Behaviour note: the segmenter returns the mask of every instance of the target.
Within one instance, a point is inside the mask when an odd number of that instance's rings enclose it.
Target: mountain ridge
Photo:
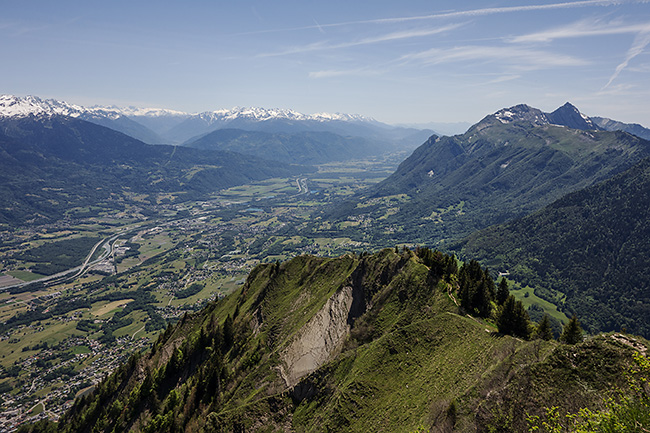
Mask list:
[[[136,355],[100,384],[90,396],[79,399],[58,423],[29,426],[32,432],[131,431],[157,432],[298,431],[348,431],[525,432],[530,415],[545,415],[545,408],[555,407],[574,412],[582,408],[602,409],[603,398],[626,384],[625,372],[633,363],[634,354],[648,349],[644,339],[621,335],[602,335],[573,346],[545,340],[525,341],[497,333],[490,324],[465,315],[452,301],[455,259],[433,252],[428,267],[417,252],[388,249],[372,254],[350,255],[334,258],[300,256],[283,263],[256,266],[239,292],[184,318],[162,334],[149,353]],[[299,363],[317,353],[324,355]]]
[[[170,144],[170,140],[176,144],[223,127],[239,125],[252,125],[260,123],[287,122],[304,122],[307,126],[303,130],[329,124],[357,124],[356,131],[364,131],[364,125],[387,130],[393,128],[371,118],[357,114],[327,113],[303,114],[291,109],[248,107],[238,107],[193,113],[157,108],[138,108],[134,107],[100,106],[85,107],[53,99],[44,99],[34,96],[19,97],[12,95],[0,95],[0,117],[22,117],[32,115],[50,116],[61,115],[81,118],[126,133],[150,144]]]
[[[333,113],[324,113],[304,114],[291,109],[252,107],[234,107],[230,109],[221,109],[193,113],[161,108],[149,108],[106,106],[97,105],[86,107],[54,99],[44,99],[31,95],[21,97],[5,94],[0,96],[0,116],[25,116],[30,114],[57,115],[64,115],[76,117],[84,113],[98,113],[115,118],[119,116],[146,116],[150,117],[173,116],[197,116],[209,122],[232,120],[239,118],[249,118],[257,120],[267,120],[275,118],[283,118],[293,120],[301,120],[363,122],[381,123],[369,117],[357,114]]]
[[[546,113],[536,108],[523,104],[499,110],[493,114],[486,116],[479,124],[492,118],[495,118],[504,124],[513,122],[522,121],[530,123],[536,126],[551,125],[558,125],[581,130],[603,130],[599,126],[588,117],[580,112],[577,107],[568,102],[550,113]]]
[[[433,136],[402,162],[393,174],[375,186],[359,193],[350,200],[327,210],[322,217],[342,227],[349,236],[366,237],[365,231],[350,226],[349,221],[373,221],[368,230],[371,239],[383,246],[402,242],[435,245],[442,241],[458,240],[476,230],[528,214],[571,192],[601,181],[623,171],[650,154],[650,142],[622,131],[581,130],[551,123],[542,111],[524,104],[490,114],[461,135],[450,137]]]

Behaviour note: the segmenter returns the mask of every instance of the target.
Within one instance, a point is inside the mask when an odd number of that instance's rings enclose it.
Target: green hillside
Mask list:
[[[433,245],[443,240],[459,239],[477,230],[529,214],[569,193],[602,181],[628,168],[650,154],[650,142],[623,132],[587,131],[537,122],[534,109],[524,106],[509,108],[507,113],[522,119],[507,122],[496,115],[490,115],[461,135],[450,137],[432,137],[399,166],[396,172],[376,186],[329,210],[324,216],[352,236],[369,238],[377,245],[391,245],[397,243],[422,243]],[[356,220],[370,227],[360,231],[358,224],[345,228]]]
[[[113,130],[78,119],[62,117],[32,118],[4,118],[0,124],[0,223],[15,225],[35,222],[44,223],[60,220],[73,207],[99,206],[103,208],[122,209],[131,194],[143,194],[146,200],[155,203],[155,194],[177,192],[182,200],[196,199],[208,193],[252,181],[313,171],[313,168],[299,167],[229,152],[208,151],[163,145],[149,145]]]
[[[534,288],[537,295],[558,304],[568,314],[577,313],[585,327],[592,332],[626,330],[649,337],[650,333],[650,247],[647,241],[650,237],[650,160],[646,159],[625,172],[605,182],[566,196],[534,214],[503,225],[492,227],[472,235],[459,245],[465,255],[481,259],[484,263],[501,270],[508,270],[513,278]]]
[[[390,150],[395,150],[395,146],[390,144],[360,137],[346,137],[329,132],[311,131],[297,132],[293,134],[287,133],[273,133],[258,131],[247,131],[235,129],[219,129],[187,144],[190,147],[199,149],[229,151],[255,156],[264,159],[296,164],[321,164],[334,161],[343,161],[354,159],[366,158],[371,155],[377,155]]]
[[[647,351],[646,341],[618,334],[595,337],[574,346],[541,339],[530,340],[499,334],[492,321],[504,314],[488,272],[471,262],[458,269],[455,258],[427,250],[388,249],[375,254],[349,255],[337,258],[297,257],[287,262],[257,266],[239,291],[170,327],[147,354],[135,356],[99,385],[90,396],[79,399],[58,424],[44,423],[26,427],[22,431],[88,432],[93,431],[193,432],[352,431],[522,432],[528,428],[527,415],[544,417],[546,407],[558,406],[563,414],[587,407],[602,411],[605,397],[627,387],[628,369],[636,364],[632,355]],[[480,313],[477,294],[484,293],[484,319],[467,315],[468,311]],[[459,308],[457,298],[464,304],[464,293],[472,293],[473,304]]]

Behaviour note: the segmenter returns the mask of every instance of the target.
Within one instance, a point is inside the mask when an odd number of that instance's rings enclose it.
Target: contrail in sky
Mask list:
[[[446,18],[481,16],[500,14],[543,10],[562,9],[595,6],[606,6],[619,5],[623,3],[646,3],[648,0],[634,0],[630,1],[618,0],[582,0],[582,1],[547,4],[500,7],[477,9],[462,11],[451,11],[425,15],[406,17],[383,18],[379,19],[353,21],[325,24],[319,24],[307,26],[239,33],[242,34],[253,34],[315,29],[322,31],[326,28],[363,24],[385,24]]]

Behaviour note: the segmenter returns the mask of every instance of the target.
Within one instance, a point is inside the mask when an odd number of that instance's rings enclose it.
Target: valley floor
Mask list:
[[[136,197],[122,212],[109,209],[86,209],[95,215],[83,219],[73,218],[48,225],[0,233],[3,243],[0,253],[0,404],[2,429],[9,431],[24,422],[46,418],[56,419],[71,404],[74,397],[83,394],[133,352],[146,350],[168,323],[179,320],[185,313],[198,310],[207,302],[225,296],[244,282],[249,271],[259,263],[285,259],[298,254],[336,255],[370,247],[347,238],[305,238],[297,234],[297,228],[307,223],[317,209],[378,181],[391,173],[400,157],[393,156],[383,159],[324,165],[312,177],[295,179],[274,179],[225,190],[202,202],[176,202],[173,196],[158,197],[153,205],[143,197]],[[41,265],[57,264],[65,252],[56,249],[65,242],[94,238],[104,240],[92,243],[96,248],[79,253],[79,260],[88,264],[71,272],[56,272],[57,279],[29,271]]]

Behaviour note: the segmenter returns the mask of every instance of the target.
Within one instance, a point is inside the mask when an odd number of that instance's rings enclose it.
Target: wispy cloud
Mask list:
[[[557,39],[610,35],[623,34],[633,34],[646,32],[650,32],[650,23],[646,23],[624,24],[619,22],[609,23],[605,23],[593,20],[582,20],[570,25],[520,36],[510,39],[511,42],[520,43],[550,42]]]
[[[560,9],[595,6],[608,6],[621,4],[623,2],[619,0],[584,0],[586,1],[567,2],[548,4],[517,6],[486,8],[475,9],[462,11],[453,11],[441,13],[418,16],[394,18],[380,19],[351,22],[348,24],[373,23],[392,23],[445,18],[472,17],[500,14],[534,11]]]
[[[628,67],[630,61],[643,52],[650,42],[650,32],[646,31],[637,35],[632,45],[628,51],[626,57],[623,62],[618,65],[607,83],[604,87],[604,89],[607,89],[623,70]]]
[[[594,95],[601,96],[630,96],[634,94],[638,94],[639,90],[636,86],[631,84],[625,83],[623,84],[615,84],[594,93]]]
[[[309,77],[315,79],[328,78],[332,78],[344,76],[367,76],[378,75],[382,72],[378,70],[373,70],[366,68],[358,68],[356,69],[352,69],[330,70],[314,71],[309,73]]]
[[[498,63],[514,66],[520,70],[543,69],[555,67],[583,66],[588,64],[587,61],[572,56],[559,54],[543,50],[511,46],[463,46],[444,49],[436,48],[403,56],[401,60],[405,62],[418,61],[427,64],[440,64],[458,62],[480,61]]]
[[[551,29],[520,36],[510,39],[514,43],[546,43],[558,39],[588,37],[613,35],[628,34],[634,34],[636,35],[631,47],[629,48],[623,61],[619,63],[603,88],[604,90],[613,83],[623,70],[627,68],[632,60],[643,52],[650,43],[650,22],[642,23],[623,23],[619,21],[611,22],[603,22],[599,20],[582,20],[566,26]]]
[[[650,64],[641,64],[631,67],[627,68],[631,71],[638,73],[650,73]]]
[[[472,9],[468,10],[452,11],[414,16],[382,18],[377,19],[349,21],[333,23],[320,24],[278,29],[274,29],[239,33],[242,34],[254,34],[293,31],[315,29],[322,31],[327,28],[366,24],[387,24],[434,20],[449,18],[475,17],[491,15],[548,10],[590,7],[603,7],[619,5],[622,3],[642,3],[647,0],[585,0],[581,1],[552,3],[548,4],[528,5],[501,7]]]
[[[317,27],[320,33],[325,34],[325,31],[324,30],[316,20],[315,17],[313,20]]]
[[[399,40],[435,35],[454,30],[462,26],[464,24],[454,24],[441,27],[393,32],[377,36],[360,39],[351,41],[335,43],[329,42],[318,42],[301,46],[294,47],[281,51],[261,54],[257,57],[271,57],[310,52],[326,50],[340,49],[358,46],[374,44]]]
[[[499,83],[512,81],[521,78],[521,75],[514,75],[510,74],[512,75],[506,75],[496,78],[485,83],[483,84],[497,84]],[[480,84],[478,85],[483,85],[481,84]]]

